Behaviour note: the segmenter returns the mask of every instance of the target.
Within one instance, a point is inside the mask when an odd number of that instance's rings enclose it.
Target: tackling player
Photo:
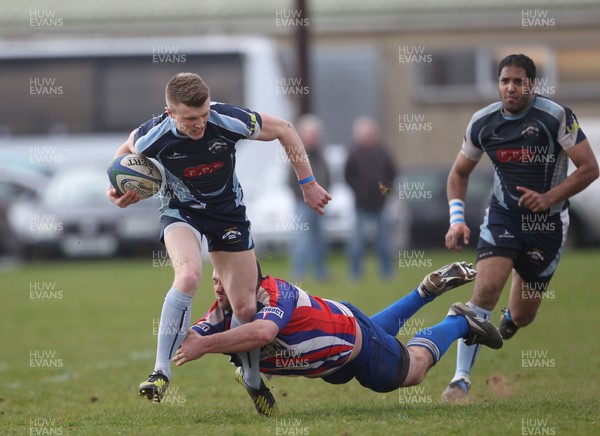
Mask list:
[[[474,284],[472,299],[466,304],[480,317],[488,320],[512,271],[512,280],[508,306],[502,317],[499,329],[504,339],[510,339],[519,328],[529,325],[537,314],[543,295],[555,271],[563,250],[569,221],[568,210],[568,198],[583,190],[598,177],[598,164],[590,146],[571,109],[535,93],[536,66],[530,58],[522,54],[506,56],[499,64],[497,72],[500,100],[475,113],[468,125],[462,147],[448,176],[447,191],[450,207],[450,226],[444,240],[447,248],[460,252],[462,242],[469,243],[470,230],[464,220],[464,202],[470,174],[484,153],[490,158],[495,170],[494,186],[490,204],[484,219],[477,248],[477,278]],[[441,397],[444,401],[466,402],[471,384],[470,375],[479,347],[467,345],[459,342],[456,373]],[[576,170],[567,177],[568,159],[574,163]]]
[[[464,262],[455,262],[427,275],[421,283],[409,294],[370,318],[353,305],[317,297],[283,280],[259,274],[257,290],[258,310],[252,322],[231,331],[231,306],[221,279],[215,269],[213,276],[216,301],[203,318],[190,328],[188,335],[173,359],[177,366],[196,359],[207,353],[238,353],[260,347],[260,372],[271,375],[321,378],[328,383],[342,384],[356,378],[361,385],[376,392],[386,392],[420,383],[431,366],[435,365],[453,342],[461,338],[470,344],[483,344],[496,349],[502,347],[502,338],[494,325],[478,317],[463,303],[453,303],[445,320],[435,326],[420,331],[405,346],[395,338],[403,324],[423,306],[445,292],[475,279],[476,271]],[[235,377],[249,393],[258,412],[266,416],[277,415],[278,409],[275,400],[263,381],[259,390],[249,387],[240,376],[239,367]]]
[[[144,123],[131,133],[127,141],[117,150],[116,155],[139,153],[156,160],[165,168],[166,188],[161,194],[160,220],[162,227],[161,235],[174,269],[174,281],[165,298],[160,318],[156,361],[153,373],[139,387],[140,395],[159,403],[166,390],[171,376],[170,366],[171,358],[185,337],[190,323],[191,302],[201,281],[201,236],[206,237],[212,262],[227,290],[233,311],[232,326],[237,326],[252,320],[256,312],[255,278],[257,273],[254,246],[243,200],[243,193],[235,173],[235,145],[241,139],[253,139],[263,141],[279,140],[294,168],[307,204],[321,214],[331,197],[315,180],[301,140],[291,124],[275,116],[221,103],[211,102],[209,88],[196,73],[178,73],[166,85],[166,107],[164,113]],[[257,367],[259,349],[241,356],[244,370],[243,377],[248,385],[259,388],[261,380]],[[120,197],[114,188],[109,188],[107,195],[113,203],[120,207],[126,207],[140,200],[140,196],[131,190]]]

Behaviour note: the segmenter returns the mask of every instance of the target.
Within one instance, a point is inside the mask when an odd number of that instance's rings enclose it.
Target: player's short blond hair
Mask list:
[[[197,73],[183,72],[177,74],[171,78],[166,87],[165,93],[167,106],[172,109],[177,105],[182,104],[191,107],[201,107],[210,96],[210,91],[208,86]]]

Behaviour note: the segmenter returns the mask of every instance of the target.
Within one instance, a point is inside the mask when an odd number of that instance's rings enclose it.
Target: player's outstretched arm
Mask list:
[[[208,353],[217,353],[224,354],[244,352],[260,348],[272,342],[275,338],[279,331],[278,327],[273,321],[259,319],[227,331],[206,336],[202,336],[194,330],[190,329],[186,338],[176,353],[172,360],[178,367],[190,361],[195,360]]]
[[[265,141],[279,140],[286,153],[289,160],[293,167],[303,191],[305,202],[313,209],[322,215],[324,212],[324,207],[332,198],[323,187],[322,188],[314,178],[311,166],[303,144],[296,130],[292,124],[287,121],[269,114],[261,113],[262,123],[261,131],[257,139]]]
[[[110,186],[107,191],[107,196],[111,202],[119,207],[124,208],[132,204],[139,202],[142,198],[139,194],[133,191],[129,191],[123,195],[120,195],[114,187]],[[115,157],[126,154],[136,153],[134,145],[134,136],[137,129],[132,131],[127,140],[116,150]]]
[[[450,249],[460,253],[462,249],[461,240],[466,245],[469,243],[470,231],[464,220],[464,203],[466,196],[468,185],[469,177],[478,162],[468,158],[460,151],[449,174],[447,182],[447,194],[450,207],[450,225],[447,233],[445,237],[445,246]]]

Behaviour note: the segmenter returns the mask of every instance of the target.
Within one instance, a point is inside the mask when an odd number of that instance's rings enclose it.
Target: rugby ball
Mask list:
[[[122,195],[129,191],[135,191],[143,198],[148,198],[154,195],[160,190],[163,178],[158,166],[151,160],[144,156],[137,154],[128,154],[115,157],[108,167],[107,172],[111,185]]]

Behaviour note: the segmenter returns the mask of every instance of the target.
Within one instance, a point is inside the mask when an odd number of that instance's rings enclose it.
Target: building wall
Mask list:
[[[399,163],[406,165],[450,164],[458,152],[467,123],[474,112],[497,99],[497,91],[479,97],[473,96],[462,102],[422,102],[415,94],[415,75],[419,74],[417,62],[400,62],[399,52],[422,50],[422,54],[434,56],[438,52],[470,49],[491,52],[493,57],[498,59],[511,52],[522,52],[531,56],[538,65],[543,64],[546,57],[554,64],[557,82],[548,85],[546,91],[550,97],[572,108],[579,118],[594,118],[600,120],[600,27],[558,28],[531,31],[511,28],[487,31],[482,29],[445,32],[421,31],[357,34],[321,34],[314,37],[314,47],[341,47],[370,45],[378,50],[381,56],[381,121],[385,137]],[[410,121],[421,121],[421,130],[411,130]],[[400,131],[400,123],[405,119],[404,131]]]

